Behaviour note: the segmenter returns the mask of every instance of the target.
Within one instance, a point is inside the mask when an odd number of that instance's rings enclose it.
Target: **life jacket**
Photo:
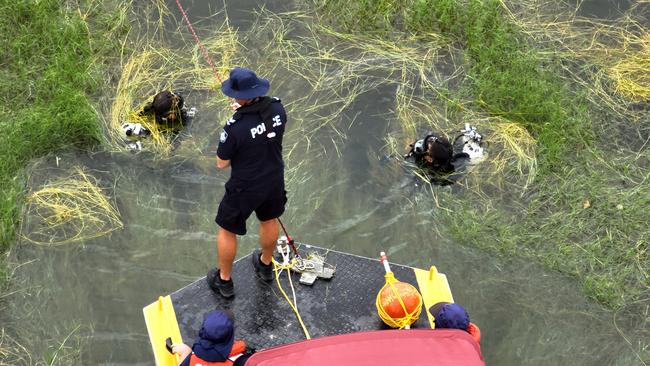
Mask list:
[[[467,332],[473,337],[476,342],[480,345],[481,336],[481,332],[478,326],[474,323],[470,322],[467,328]]]
[[[233,362],[230,358],[243,354],[246,349],[246,343],[242,340],[236,340],[233,344],[233,346],[229,355],[229,359],[221,362],[211,362],[203,360],[197,356],[193,353],[191,354],[189,366],[232,366]]]

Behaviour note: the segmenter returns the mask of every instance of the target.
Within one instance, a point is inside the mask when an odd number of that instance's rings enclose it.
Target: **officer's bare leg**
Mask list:
[[[260,221],[260,242],[262,254],[261,259],[262,263],[267,264],[267,265],[271,263],[273,253],[279,233],[279,225],[277,219],[271,219],[273,220]]]
[[[231,277],[233,262],[236,256],[237,242],[236,234],[220,227],[217,237],[217,244],[218,262],[220,270],[220,276],[222,280],[229,280]]]

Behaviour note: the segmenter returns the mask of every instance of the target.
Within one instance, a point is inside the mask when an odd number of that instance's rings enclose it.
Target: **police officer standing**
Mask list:
[[[229,79],[225,80],[220,88],[226,96],[236,99],[233,105],[235,113],[222,130],[217,151],[217,166],[220,170],[231,166],[231,176],[225,187],[225,193],[219,206],[215,221],[220,227],[217,237],[218,268],[213,268],[208,272],[207,279],[210,289],[228,299],[235,294],[231,275],[233,262],[236,255],[237,235],[246,235],[246,220],[254,211],[260,223],[260,240],[261,250],[256,250],[252,256],[253,266],[259,277],[268,282],[273,279],[272,262],[272,255],[279,233],[278,218],[283,214],[287,199],[284,184],[284,165],[282,155],[282,140],[286,122],[286,113],[279,99],[265,96],[270,86],[269,81],[258,77],[253,71],[243,68],[235,68],[230,73]]]

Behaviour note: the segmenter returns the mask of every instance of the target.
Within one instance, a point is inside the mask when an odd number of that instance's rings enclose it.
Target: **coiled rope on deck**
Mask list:
[[[310,334],[305,325],[298,310],[295,291],[291,277],[291,268],[296,264],[296,260],[297,259],[293,258],[290,263],[285,265],[278,263],[273,257],[272,262],[274,267],[274,271],[276,280],[278,287],[290,306],[294,312],[302,328],[305,335],[306,339],[311,339]],[[280,275],[283,270],[286,270],[293,296],[293,303],[284,290],[281,284],[280,279]]]

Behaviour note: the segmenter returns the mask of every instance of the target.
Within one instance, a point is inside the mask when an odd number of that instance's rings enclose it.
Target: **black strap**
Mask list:
[[[427,134],[423,139],[419,139],[417,140],[413,143],[409,145],[410,149],[408,153],[404,156],[405,158],[413,156],[419,157],[426,154],[427,150],[427,141],[430,137],[434,137],[434,142],[438,140],[438,136],[434,134]],[[415,151],[415,145],[420,141],[424,142],[423,143],[423,152],[419,153]]]
[[[260,100],[252,104],[241,107],[236,112],[245,113],[258,113],[260,116],[265,126],[267,133],[271,133],[273,126],[273,109],[271,105],[272,101],[272,97],[265,96],[258,99]],[[268,138],[268,140],[274,140],[274,138]]]

